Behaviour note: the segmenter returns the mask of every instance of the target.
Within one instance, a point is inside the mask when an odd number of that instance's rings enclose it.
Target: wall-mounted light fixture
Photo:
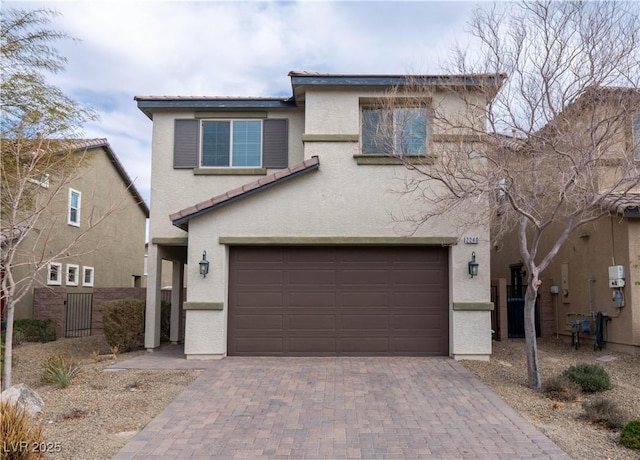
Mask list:
[[[476,257],[475,252],[472,252],[472,258],[468,263],[468,272],[471,277],[472,278],[478,275],[478,268],[479,264],[476,261]]]
[[[202,259],[199,263],[199,267],[200,273],[204,278],[208,274],[209,268],[209,262],[206,258],[206,251],[203,251]]]

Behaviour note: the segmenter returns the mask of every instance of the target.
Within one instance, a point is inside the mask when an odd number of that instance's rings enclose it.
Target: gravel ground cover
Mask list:
[[[570,366],[583,363],[601,364],[611,376],[612,390],[591,394],[583,393],[577,401],[561,403],[553,401],[541,393],[528,389],[524,340],[511,340],[493,343],[493,355],[490,362],[464,361],[463,365],[473,373],[511,406],[544,433],[568,454],[577,460],[640,460],[640,451],[628,449],[619,444],[620,432],[612,430],[586,420],[582,406],[583,402],[598,395],[611,399],[625,410],[630,417],[640,417],[640,357],[606,350],[594,351],[591,343],[587,341],[577,351],[569,346],[570,338],[538,340],[539,362],[543,382],[547,379],[560,374]]]
[[[130,370],[108,371],[103,370],[115,361],[111,357],[95,363],[91,355],[94,350],[104,355],[111,353],[102,336],[61,340],[44,344],[26,343],[15,348],[14,383],[25,383],[37,391],[46,403],[41,417],[46,441],[60,445],[60,452],[51,452],[47,458],[56,459],[108,459],[117,453],[129,439],[149,422],[199,375],[199,371],[188,370],[172,371],[163,370],[153,371]],[[583,460],[620,459],[640,459],[640,452],[627,449],[619,445],[619,433],[589,422],[583,418],[582,402],[593,395],[585,395],[576,402],[557,403],[527,388],[524,340],[510,340],[503,342],[494,342],[494,353],[490,362],[463,361],[463,365],[575,459]],[[577,350],[570,349],[567,338],[556,340],[543,340],[539,341],[540,363],[543,379],[559,374],[569,366],[580,363],[597,363],[608,369],[614,387],[602,394],[624,407],[631,416],[640,417],[640,356],[632,356],[605,350],[594,352],[588,344]],[[42,367],[47,355],[60,351],[67,352],[79,361],[82,369],[80,374],[65,390],[41,382]],[[117,355],[117,360],[122,361],[145,351]]]

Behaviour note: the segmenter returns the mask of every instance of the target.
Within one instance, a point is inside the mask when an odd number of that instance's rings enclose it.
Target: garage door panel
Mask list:
[[[425,331],[434,330],[439,330],[443,327],[440,315],[434,314],[435,315],[417,314],[410,314],[402,315],[394,314],[390,320],[390,325],[392,329],[413,330],[421,330]]]
[[[369,308],[382,307],[387,309],[389,304],[389,295],[388,290],[384,290],[381,292],[371,292],[371,290],[362,290],[364,291],[352,292],[341,292],[337,294],[338,296],[339,304],[343,307],[354,307]]]
[[[283,284],[284,276],[284,272],[281,270],[270,269],[272,270],[258,269],[253,268],[251,269],[240,269],[235,271],[234,276],[234,281],[237,286],[248,285],[248,286],[271,285],[280,286]]]
[[[357,270],[345,269],[340,269],[339,273],[340,285],[388,285],[389,281],[389,272],[385,269],[368,269],[362,268]]]
[[[341,348],[343,352],[347,354],[352,353],[352,354],[367,353],[383,353],[385,354],[389,352],[390,343],[388,337],[366,337],[358,336],[356,337],[344,337],[341,341]]]
[[[287,302],[286,304],[290,309],[315,307],[321,308],[324,307],[335,307],[336,297],[334,290],[324,292],[307,292],[303,291],[297,292],[289,292],[287,295]]]
[[[344,314],[341,315],[341,331],[350,330],[389,330],[389,318],[388,313],[378,314],[379,315],[368,313],[370,314],[360,314],[356,315]]]
[[[318,349],[322,353],[337,353],[336,337],[290,337],[288,343],[288,351],[292,353],[318,353]]]
[[[241,248],[231,247],[230,251],[229,284],[228,355],[272,355],[276,356],[335,355],[448,355],[448,249],[440,247],[322,247],[312,248],[287,247]]]
[[[284,324],[283,316],[276,314],[257,314],[253,313],[251,314],[239,314],[234,317],[235,329],[241,331],[250,331],[273,330],[277,331],[282,329]]]
[[[336,328],[336,314],[328,315],[309,314],[305,315],[293,314],[287,314],[288,324],[288,328],[291,330],[320,330],[325,329],[333,332]]]
[[[259,292],[241,292],[237,293],[235,306],[240,307],[253,307],[257,308],[266,307],[264,308],[273,307],[280,307],[283,302],[283,296],[282,292]]]
[[[290,271],[288,275],[288,284],[293,285],[304,285],[308,286],[327,285],[335,285],[336,281],[336,274],[334,270],[326,269],[302,269],[298,270]]]
[[[283,346],[285,341],[280,337],[242,337],[236,339],[236,346],[237,350],[236,355],[267,355],[282,354],[284,349]]]

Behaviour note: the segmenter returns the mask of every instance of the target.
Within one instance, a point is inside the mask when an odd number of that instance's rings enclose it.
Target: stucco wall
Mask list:
[[[566,314],[573,313],[591,314],[600,310],[612,318],[607,327],[605,337],[610,346],[637,353],[640,342],[638,335],[640,316],[639,291],[640,271],[638,267],[640,252],[640,222],[613,216],[603,218],[578,230],[572,234],[550,265],[541,275],[543,283],[540,289],[541,296],[550,297],[557,308],[558,328],[560,334],[570,334],[567,325],[571,318]],[[509,264],[517,263],[520,259],[516,236],[512,234],[502,242],[496,242],[492,255],[492,277],[497,278],[503,277],[510,279]],[[624,291],[626,305],[622,308],[613,308],[612,303],[612,290],[608,285],[608,267],[615,264],[625,266],[626,284]],[[568,295],[562,295],[561,265],[564,263],[568,264]],[[540,253],[545,254],[552,242],[552,234],[544,239]],[[549,292],[552,285],[560,286],[561,294],[553,295]],[[544,335],[550,331],[543,331]]]
[[[88,292],[90,288],[83,288],[81,279],[83,267],[94,267],[94,287],[134,287],[134,276],[143,276],[146,216],[129,192],[102,148],[91,150],[86,163],[78,177],[60,192],[47,207],[34,229],[22,244],[17,264],[26,264],[16,269],[17,279],[22,278],[32,271],[35,262],[52,257],[71,244],[72,248],[53,260],[62,264],[63,275],[67,264],[79,265],[80,275],[78,286],[68,286],[78,292]],[[68,188],[81,192],[80,227],[67,225]],[[33,293],[31,288],[16,307],[16,318],[32,318]],[[45,265],[39,272],[35,286],[46,285],[47,269]],[[90,223],[107,214],[107,218],[88,231]]]

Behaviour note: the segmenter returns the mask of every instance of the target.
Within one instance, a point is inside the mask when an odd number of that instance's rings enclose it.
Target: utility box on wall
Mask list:
[[[625,283],[624,266],[620,265],[612,266],[608,267],[609,277],[609,288],[615,288],[624,287]]]

